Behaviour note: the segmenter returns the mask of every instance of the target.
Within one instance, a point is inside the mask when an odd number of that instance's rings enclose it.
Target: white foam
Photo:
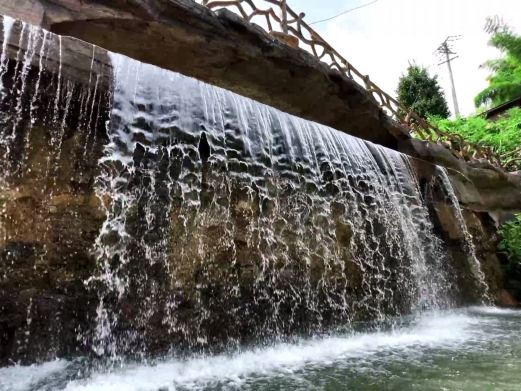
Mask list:
[[[515,309],[503,308],[488,306],[477,306],[475,307],[470,307],[469,309],[472,313],[488,315],[516,315],[521,316],[521,309]]]
[[[366,358],[376,354],[413,351],[420,347],[450,347],[464,342],[470,338],[475,324],[477,320],[466,315],[450,313],[442,315],[430,315],[420,319],[415,326],[393,332],[383,332],[367,334],[359,334],[348,337],[333,337],[303,341],[296,344],[279,344],[268,348],[256,349],[229,356],[225,355],[195,358],[187,360],[170,360],[151,366],[129,366],[113,373],[99,373],[86,380],[71,382],[65,390],[72,391],[118,390],[125,391],[152,390],[156,389],[175,390],[179,387],[199,389],[204,386],[219,383],[232,384],[239,387],[250,376],[260,377],[280,374],[285,375],[294,373],[306,366],[318,365],[323,366],[351,359]]]
[[[0,368],[0,391],[23,391],[28,390],[35,386],[36,384],[54,373],[64,370],[67,366],[67,362],[64,360],[56,360],[39,365],[23,366],[18,365],[2,368]]]

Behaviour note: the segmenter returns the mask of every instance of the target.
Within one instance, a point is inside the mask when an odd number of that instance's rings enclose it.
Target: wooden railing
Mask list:
[[[505,169],[514,168],[521,160],[521,150],[512,155],[506,163],[495,151],[488,147],[482,146],[468,142],[458,135],[446,132],[433,125],[416,113],[403,106],[395,99],[380,88],[365,75],[358,70],[342,56],[330,45],[308,24],[304,21],[305,13],[295,13],[287,4],[285,0],[195,0],[213,10],[224,8],[230,9],[241,16],[246,21],[259,24],[272,34],[284,34],[298,39],[300,45],[318,59],[328,65],[331,69],[336,70],[348,78],[356,82],[368,91],[376,103],[389,115],[408,129],[412,135],[425,140],[444,145],[457,157],[468,161],[475,160],[485,160],[498,167]]]

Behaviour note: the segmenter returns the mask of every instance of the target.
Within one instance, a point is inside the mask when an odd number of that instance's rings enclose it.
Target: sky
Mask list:
[[[449,107],[453,112],[453,105],[448,74],[447,65],[438,65],[440,61],[434,53],[439,44],[449,35],[461,35],[461,39],[454,43],[454,49],[460,56],[452,63],[458,100],[462,115],[469,115],[475,112],[473,97],[488,85],[486,78],[489,74],[488,70],[479,67],[487,60],[499,57],[501,53],[487,45],[490,36],[484,31],[487,16],[499,15],[517,33],[521,34],[521,0],[379,0],[373,4],[330,21],[314,25],[316,31],[354,66],[392,96],[396,96],[396,90],[399,77],[404,73],[409,63],[415,63],[427,67],[430,73],[438,75],[440,83],[445,92]],[[311,22],[332,16],[342,11],[368,3],[373,0],[288,0],[288,4],[295,12],[306,12],[306,21]]]

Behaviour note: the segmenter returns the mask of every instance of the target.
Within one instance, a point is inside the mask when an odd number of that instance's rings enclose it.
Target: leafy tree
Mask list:
[[[508,26],[501,23],[487,30],[492,34],[489,44],[494,47],[500,50],[503,54],[502,58],[487,61],[483,66],[489,69],[493,73],[488,77],[489,86],[478,94],[475,98],[476,107],[483,106],[496,106],[521,96],[521,36],[514,34]],[[490,17],[488,21],[488,27],[491,23]]]
[[[436,76],[431,77],[428,73],[427,69],[423,67],[415,65],[410,65],[407,70],[406,74],[401,76],[399,80],[397,93],[399,102],[404,106],[414,111],[422,117],[435,116],[443,118],[448,118],[450,114],[444,94],[439,84]]]

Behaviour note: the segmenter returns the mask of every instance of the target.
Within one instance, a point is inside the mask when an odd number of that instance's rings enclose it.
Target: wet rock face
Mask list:
[[[343,138],[330,130],[277,113],[178,76],[176,88],[168,90],[172,76],[142,66],[116,89],[116,105],[109,94],[108,57],[104,51],[71,39],[42,36],[42,32],[18,25],[12,38],[26,46],[21,51],[11,42],[3,77],[4,93],[1,97],[0,136],[0,365],[12,360],[26,362],[76,354],[163,353],[173,348],[221,349],[241,343],[323,331],[336,325],[409,313],[418,306],[474,303],[479,300],[475,274],[469,264],[466,240],[454,211],[454,200],[447,196],[447,184],[436,182],[437,168],[423,161],[411,159],[358,140]],[[487,216],[469,207],[492,208],[493,198],[481,201],[481,182],[470,180],[455,188],[466,208],[462,216],[471,232],[493,297],[502,283],[494,252],[494,228]],[[152,83],[132,87],[131,82],[149,76]],[[508,204],[501,200],[495,210],[504,210]],[[227,107],[207,105],[207,101],[220,102]],[[190,92],[176,102],[178,91]]]
[[[500,240],[495,222],[487,212],[479,212],[463,207],[460,214],[455,211],[454,202],[437,180],[431,181],[426,191],[426,196],[429,200],[431,216],[437,230],[443,238],[444,242],[451,254],[453,259],[454,272],[458,277],[457,285],[459,294],[463,302],[471,302],[476,299],[476,293],[482,289],[476,282],[475,276],[476,271],[469,259],[469,247],[479,263],[479,267],[485,278],[489,299],[498,304],[501,304],[501,292],[505,279],[497,252],[498,244]]]
[[[358,263],[353,259],[351,242],[354,238],[353,231],[343,212],[333,212],[326,217],[321,205],[313,201],[313,194],[303,194],[283,182],[276,184],[282,194],[265,199],[249,187],[220,175],[210,167],[204,167],[203,194],[207,200],[196,213],[188,211],[180,204],[171,213],[172,231],[172,252],[169,258],[175,280],[171,282],[182,289],[179,296],[179,308],[188,310],[187,316],[177,320],[178,326],[183,332],[183,343],[195,344],[202,334],[208,338],[201,345],[214,347],[266,339],[283,338],[297,334],[309,334],[336,325],[348,315],[361,320],[371,314],[364,314],[361,307],[357,309],[357,301],[364,296],[362,280],[367,282]],[[221,193],[219,186],[229,187],[229,194]],[[407,303],[395,303],[406,311]]]
[[[89,86],[65,77],[69,71],[66,64],[62,64],[62,74],[58,75],[52,65],[47,69],[39,69],[39,59],[27,57],[27,62],[18,62],[7,59],[3,62],[0,131],[0,270],[0,363],[6,363],[10,360],[30,361],[74,354],[80,346],[77,339],[90,316],[96,299],[87,291],[84,282],[91,275],[95,262],[91,249],[105,216],[98,199],[94,193],[94,181],[98,171],[97,162],[106,139],[104,129],[107,113],[101,113],[108,104],[108,98],[99,91],[94,94],[94,84]],[[51,59],[54,55],[47,41],[47,54]],[[41,49],[41,42],[33,47],[35,53]],[[26,29],[24,35],[25,40],[31,33]],[[16,58],[18,53],[14,49],[11,54]],[[19,39],[19,30],[15,36]]]

